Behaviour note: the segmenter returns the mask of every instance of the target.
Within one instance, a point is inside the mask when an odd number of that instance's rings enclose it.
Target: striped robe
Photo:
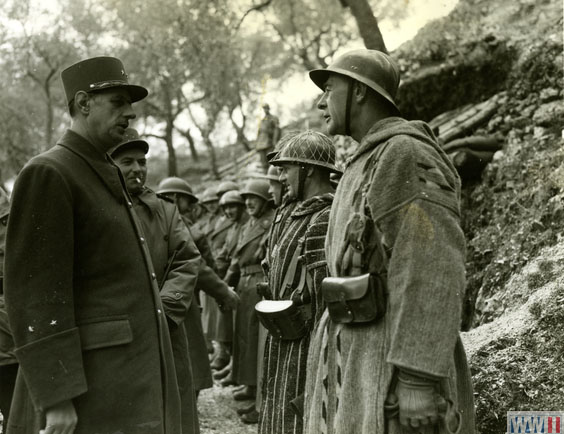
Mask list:
[[[313,324],[317,323],[323,310],[320,289],[322,279],[327,276],[327,270],[324,247],[330,208],[333,197],[332,193],[320,196],[316,196],[296,205],[288,216],[281,212],[281,228],[278,232],[278,239],[270,245],[269,268],[269,284],[271,298],[275,300],[292,299],[298,305],[311,303]],[[301,339],[292,341],[283,341],[268,334],[265,351],[262,390],[263,398],[260,415],[258,432],[262,434],[271,433],[301,433],[303,429],[302,418],[295,413],[291,406],[290,402],[304,393],[307,357],[310,333]],[[289,266],[300,239],[304,239],[303,250],[292,287],[297,289],[303,269],[307,274],[306,283],[302,291],[296,289],[279,293]]]

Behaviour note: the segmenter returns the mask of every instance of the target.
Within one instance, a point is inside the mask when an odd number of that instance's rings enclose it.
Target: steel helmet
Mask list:
[[[191,186],[184,180],[178,177],[167,177],[162,180],[159,184],[156,192],[159,194],[183,194],[189,196],[192,201],[198,201],[198,199],[195,195]]]
[[[286,163],[302,165],[310,165],[324,168],[332,172],[340,173],[335,164],[336,158],[336,150],[330,138],[323,134],[312,130],[309,130],[293,136],[283,148],[269,163],[276,166]]]
[[[335,73],[350,77],[366,85],[383,97],[398,110],[395,99],[400,79],[400,73],[398,65],[389,55],[377,50],[362,49],[348,52],[338,58],[325,69],[316,69],[309,72],[310,79],[320,88],[324,90],[323,86],[331,73]]]
[[[269,193],[268,194],[269,185],[268,181],[264,179],[254,179],[249,181],[248,181],[244,188],[240,193],[243,197],[247,195],[254,195],[262,198],[267,201],[272,199]]]
[[[215,187],[210,187],[206,189],[203,191],[201,201],[203,203],[218,201],[218,198]]]
[[[272,166],[269,166],[267,173],[265,176],[266,179],[271,181],[280,182],[279,179],[279,175],[277,167],[270,165]]]
[[[235,182],[231,181],[222,181],[217,188],[216,193],[217,197],[219,198],[225,193],[229,191],[235,190],[239,190],[239,187]]]
[[[219,201],[219,205],[222,206],[231,205],[235,204],[244,205],[244,200],[239,191],[235,190],[231,190],[229,191],[224,193],[221,197]]]
[[[270,163],[270,162],[284,147],[289,141],[292,137],[300,133],[300,131],[296,130],[292,130],[287,133],[279,139],[279,140],[276,144],[274,150],[266,154],[267,161]]]

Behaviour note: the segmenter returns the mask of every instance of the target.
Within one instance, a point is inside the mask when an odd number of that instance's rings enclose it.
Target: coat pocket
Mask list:
[[[81,344],[83,351],[96,349],[115,346],[131,343],[133,339],[130,323],[128,319],[115,319],[95,322],[79,325],[79,329]]]

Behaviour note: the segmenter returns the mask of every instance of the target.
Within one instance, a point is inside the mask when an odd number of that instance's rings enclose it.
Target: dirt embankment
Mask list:
[[[489,120],[470,133],[480,135],[503,134],[503,148],[475,181],[463,187],[463,223],[468,245],[467,267],[468,283],[463,326],[471,331],[464,335],[473,375],[479,434],[496,434],[505,431],[507,410],[564,410],[564,374],[562,337],[564,333],[564,237],[564,139],[562,3],[554,0],[462,0],[450,16],[429,25],[394,54],[399,57],[405,79],[400,92],[401,107],[408,116],[428,120],[445,111],[471,103],[477,103],[493,97],[497,100],[497,111]]]

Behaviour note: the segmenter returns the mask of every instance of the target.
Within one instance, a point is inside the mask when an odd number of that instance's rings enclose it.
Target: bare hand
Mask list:
[[[46,410],[46,424],[45,428],[39,431],[39,434],[72,434],[74,431],[77,424],[77,415],[72,401],[68,400],[52,406]]]
[[[232,287],[228,287],[228,293],[223,298],[219,304],[221,310],[224,311],[234,310],[237,306],[239,302],[240,298],[238,294],[236,293]]]

